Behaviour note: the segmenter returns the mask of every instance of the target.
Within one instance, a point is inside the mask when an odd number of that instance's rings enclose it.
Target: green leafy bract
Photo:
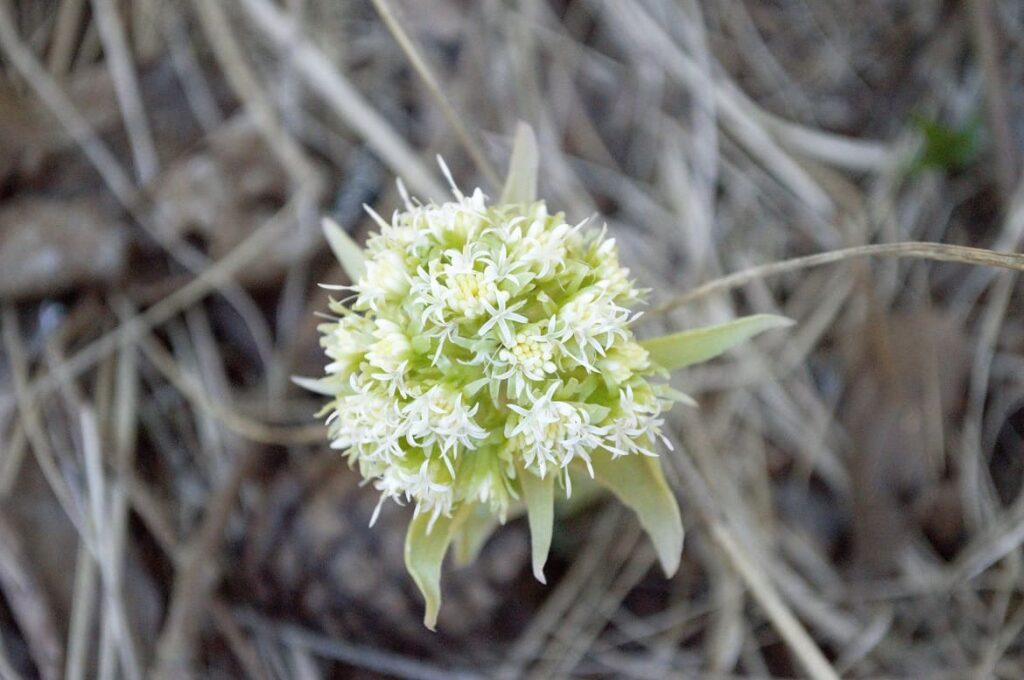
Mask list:
[[[664,369],[671,371],[709,360],[769,329],[788,327],[794,323],[791,319],[769,314],[759,314],[741,318],[721,324],[689,330],[645,340],[639,344],[650,353],[651,360]]]

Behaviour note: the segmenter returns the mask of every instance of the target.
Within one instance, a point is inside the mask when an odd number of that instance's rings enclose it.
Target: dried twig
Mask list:
[[[1024,254],[1000,252],[977,248],[934,243],[908,242],[858,246],[761,265],[744,270],[710,281],[660,304],[652,310],[651,314],[660,314],[690,303],[712,294],[737,288],[758,280],[781,274],[862,257],[895,257],[960,263],[1001,268],[1024,272]]]

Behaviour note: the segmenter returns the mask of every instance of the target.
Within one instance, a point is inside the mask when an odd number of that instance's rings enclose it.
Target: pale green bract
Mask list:
[[[321,343],[329,359],[325,378],[300,384],[332,397],[325,409],[331,442],[381,494],[380,503],[390,499],[416,507],[406,540],[405,563],[427,602],[425,623],[433,629],[440,601],[440,566],[451,541],[470,560],[497,523],[525,505],[532,536],[534,573],[540,581],[551,539],[554,497],[571,493],[572,474],[586,474],[604,484],[637,513],[657,549],[663,567],[670,576],[678,567],[683,535],[678,506],[663,477],[656,447],[663,441],[663,414],[676,395],[660,377],[667,374],[630,330],[643,296],[619,262],[614,241],[583,223],[572,224],[534,199],[537,158],[532,132],[521,125],[502,204],[491,205],[479,189],[465,196],[452,183],[454,201],[423,205],[405,197],[405,209],[386,222],[370,210],[381,230],[368,239],[364,253],[336,224],[325,222],[327,239],[355,284],[339,288],[348,294],[329,306],[337,318],[321,326]],[[727,336],[708,342],[693,355],[703,359],[730,346]],[[741,340],[773,324],[764,321],[737,336]],[[657,354],[671,356],[662,342]]]

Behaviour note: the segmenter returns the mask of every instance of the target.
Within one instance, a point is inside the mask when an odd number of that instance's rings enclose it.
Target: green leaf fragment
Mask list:
[[[983,146],[983,131],[981,118],[975,117],[960,126],[951,126],[923,116],[915,116],[913,121],[923,137],[922,146],[910,169],[914,172],[930,168],[945,171],[962,171],[976,161]]]
[[[438,516],[431,527],[431,514],[424,512],[413,518],[408,527],[404,551],[404,557],[407,570],[425,599],[424,625],[431,630],[435,630],[441,599],[440,580],[442,563],[457,526],[466,517],[461,512],[454,517]]]
[[[507,178],[500,199],[500,203],[531,203],[536,200],[537,192],[537,182],[539,162],[536,138],[532,128],[524,122],[519,122],[516,130]]]
[[[325,217],[322,221],[322,228],[329,245],[345,272],[353,283],[357,282],[362,276],[365,269],[365,259],[363,251],[359,246],[334,220]]]
[[[766,330],[791,326],[794,322],[788,318],[769,314],[759,314],[741,318],[721,324],[676,333],[649,339],[640,343],[648,351],[653,362],[669,371],[685,367],[711,359]]]
[[[592,453],[592,464],[596,480],[607,488],[637,515],[641,525],[652,541],[667,578],[673,576],[678,568],[683,547],[684,531],[678,505],[663,475],[660,459],[636,454],[612,458],[610,454],[604,451]]]
[[[551,473],[542,479],[527,471],[520,469],[518,476],[521,484],[531,536],[532,562],[534,576],[539,582],[547,584],[543,571],[551,546],[553,526],[554,488],[555,474]]]

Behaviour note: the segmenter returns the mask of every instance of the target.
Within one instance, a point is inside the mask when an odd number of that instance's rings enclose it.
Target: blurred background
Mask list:
[[[593,214],[606,223],[640,284],[651,289],[652,309],[715,277],[756,265],[860,244],[929,241],[1019,252],[1024,231],[1024,189],[1019,181],[1024,120],[1024,4],[1016,0],[939,1],[455,0],[0,0],[0,678],[101,678],[806,677],[807,642],[844,678],[1024,678],[1024,326],[1020,278],[1012,272],[925,260],[859,259],[753,281],[643,318],[641,337],[762,311],[788,315],[799,325],[673,379],[701,408],[675,408],[670,425],[676,448],[661,454],[689,527],[682,567],[666,581],[632,515],[603,499],[563,510],[544,587],[531,579],[525,521],[509,522],[468,569],[447,568],[438,634],[423,629],[421,602],[401,562],[407,509],[389,504],[374,529],[366,527],[377,498],[325,443],[316,398],[292,385],[288,377],[323,372],[314,313],[327,307],[319,282],[346,283],[319,232],[319,217],[330,214],[360,242],[373,227],[360,206],[388,215],[399,205],[394,177],[423,199],[444,199],[448,189],[433,159],[441,153],[460,187],[496,194],[518,119],[534,125],[541,145],[541,196],[575,222]]]

